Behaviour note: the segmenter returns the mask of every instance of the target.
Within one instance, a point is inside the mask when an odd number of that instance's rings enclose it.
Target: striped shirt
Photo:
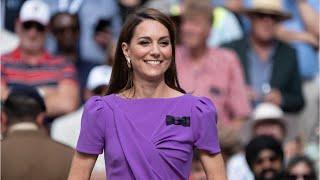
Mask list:
[[[71,62],[67,62],[64,58],[51,56],[48,52],[44,52],[42,56],[38,59],[37,59],[35,63],[31,63],[22,57],[21,51],[18,47],[17,49],[10,53],[1,56],[1,79],[2,83],[6,84],[10,87],[21,84],[28,85],[35,87],[48,86],[57,86],[61,82],[66,80],[77,83],[76,69]]]

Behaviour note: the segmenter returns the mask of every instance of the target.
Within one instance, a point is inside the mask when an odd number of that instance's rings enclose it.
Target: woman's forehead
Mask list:
[[[136,27],[133,36],[135,38],[144,37],[159,38],[167,36],[169,37],[169,31],[163,24],[158,21],[154,20],[148,20],[150,19],[142,21],[140,24],[139,23]]]

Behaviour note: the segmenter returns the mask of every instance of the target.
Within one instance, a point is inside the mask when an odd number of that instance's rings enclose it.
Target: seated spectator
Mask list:
[[[281,142],[284,142],[286,135],[286,124],[283,111],[278,107],[271,103],[263,103],[258,105],[252,114],[252,123],[251,130],[252,136],[267,135],[273,136],[276,139]]]
[[[314,166],[314,164],[311,159],[310,159],[306,156],[296,156],[291,159],[290,159],[286,168],[286,179],[291,180],[315,180],[317,179],[316,170]]]
[[[292,122],[292,127],[289,129],[296,129],[297,132],[302,135],[305,140],[309,142],[314,138],[313,132],[315,127],[319,127],[319,89],[320,85],[319,66],[319,40],[320,32],[319,34],[320,25],[319,27],[320,8],[318,0],[284,0],[284,6],[292,15],[291,19],[281,24],[277,31],[277,37],[282,40],[288,43],[296,49],[299,68],[302,79],[303,92],[305,100],[305,105],[303,111],[299,113],[299,117],[295,114],[291,116]]]
[[[46,109],[44,101],[36,89],[29,86],[20,86],[12,89],[8,97],[5,101],[3,107],[4,115],[1,120],[3,125],[0,129],[6,129],[4,138],[1,143],[1,179],[9,180],[26,179],[38,180],[49,179],[67,179],[74,151],[69,147],[54,141],[50,138],[44,129],[43,125]]]
[[[248,145],[247,145],[245,149],[246,159],[251,171],[252,171],[256,180],[278,180],[283,179],[284,154],[281,143],[275,139],[270,136],[258,136],[250,141]]]
[[[58,12],[52,16],[50,21],[51,29],[53,35],[57,42],[57,46],[55,54],[63,57],[73,64],[76,68],[78,76],[78,80],[80,85],[80,97],[82,100],[86,84],[86,80],[91,69],[98,64],[90,61],[85,60],[80,57],[79,46],[80,24],[79,19],[77,15],[66,12]]]
[[[44,98],[47,108],[47,115],[51,117],[68,113],[76,109],[78,105],[78,86],[76,78],[76,72],[74,66],[62,58],[55,57],[50,54],[44,49],[44,45],[48,22],[50,17],[49,12],[49,7],[44,2],[37,0],[29,0],[24,3],[20,12],[19,19],[16,24],[16,29],[20,40],[18,48],[11,52],[2,56],[1,59],[1,100],[5,100],[12,87],[22,84],[36,87]]]
[[[239,55],[245,74],[246,82],[249,86],[247,90],[249,96],[254,106],[261,102],[270,102],[282,108],[283,111],[288,112],[298,112],[304,107],[304,99],[302,94],[301,81],[297,59],[295,50],[282,41],[276,40],[276,29],[280,22],[290,18],[290,15],[283,10],[281,5],[282,1],[276,0],[254,0],[252,3],[252,7],[244,10],[248,16],[251,22],[251,30],[249,36],[245,38],[228,43],[222,46],[233,49]]]
[[[218,48],[209,48],[206,43],[211,28],[212,20],[212,9],[209,1],[198,1],[192,0],[190,1],[186,1],[184,12],[182,16],[181,33],[181,46],[177,48],[177,52],[176,59],[178,76],[182,88],[188,92],[198,96],[204,96],[209,98],[213,101],[217,108],[218,113],[219,123],[226,128],[240,129],[244,121],[251,111],[246,92],[246,87],[243,78],[242,70],[236,55],[233,52],[226,49]]]

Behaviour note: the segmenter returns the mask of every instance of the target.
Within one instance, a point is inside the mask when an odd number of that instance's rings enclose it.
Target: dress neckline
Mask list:
[[[134,102],[141,101],[153,101],[151,100],[157,101],[170,100],[174,100],[182,98],[190,94],[185,93],[187,94],[183,94],[175,97],[168,97],[152,98],[147,98],[149,97],[143,98],[126,98],[121,96],[117,94],[112,94],[113,97],[114,95],[114,97],[123,101],[136,101]]]

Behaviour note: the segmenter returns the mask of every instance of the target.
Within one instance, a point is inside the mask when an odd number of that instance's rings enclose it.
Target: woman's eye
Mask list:
[[[169,41],[163,41],[161,42],[160,43],[161,46],[166,46],[170,44]]]
[[[144,45],[148,45],[150,43],[147,41],[141,41],[137,44]]]

